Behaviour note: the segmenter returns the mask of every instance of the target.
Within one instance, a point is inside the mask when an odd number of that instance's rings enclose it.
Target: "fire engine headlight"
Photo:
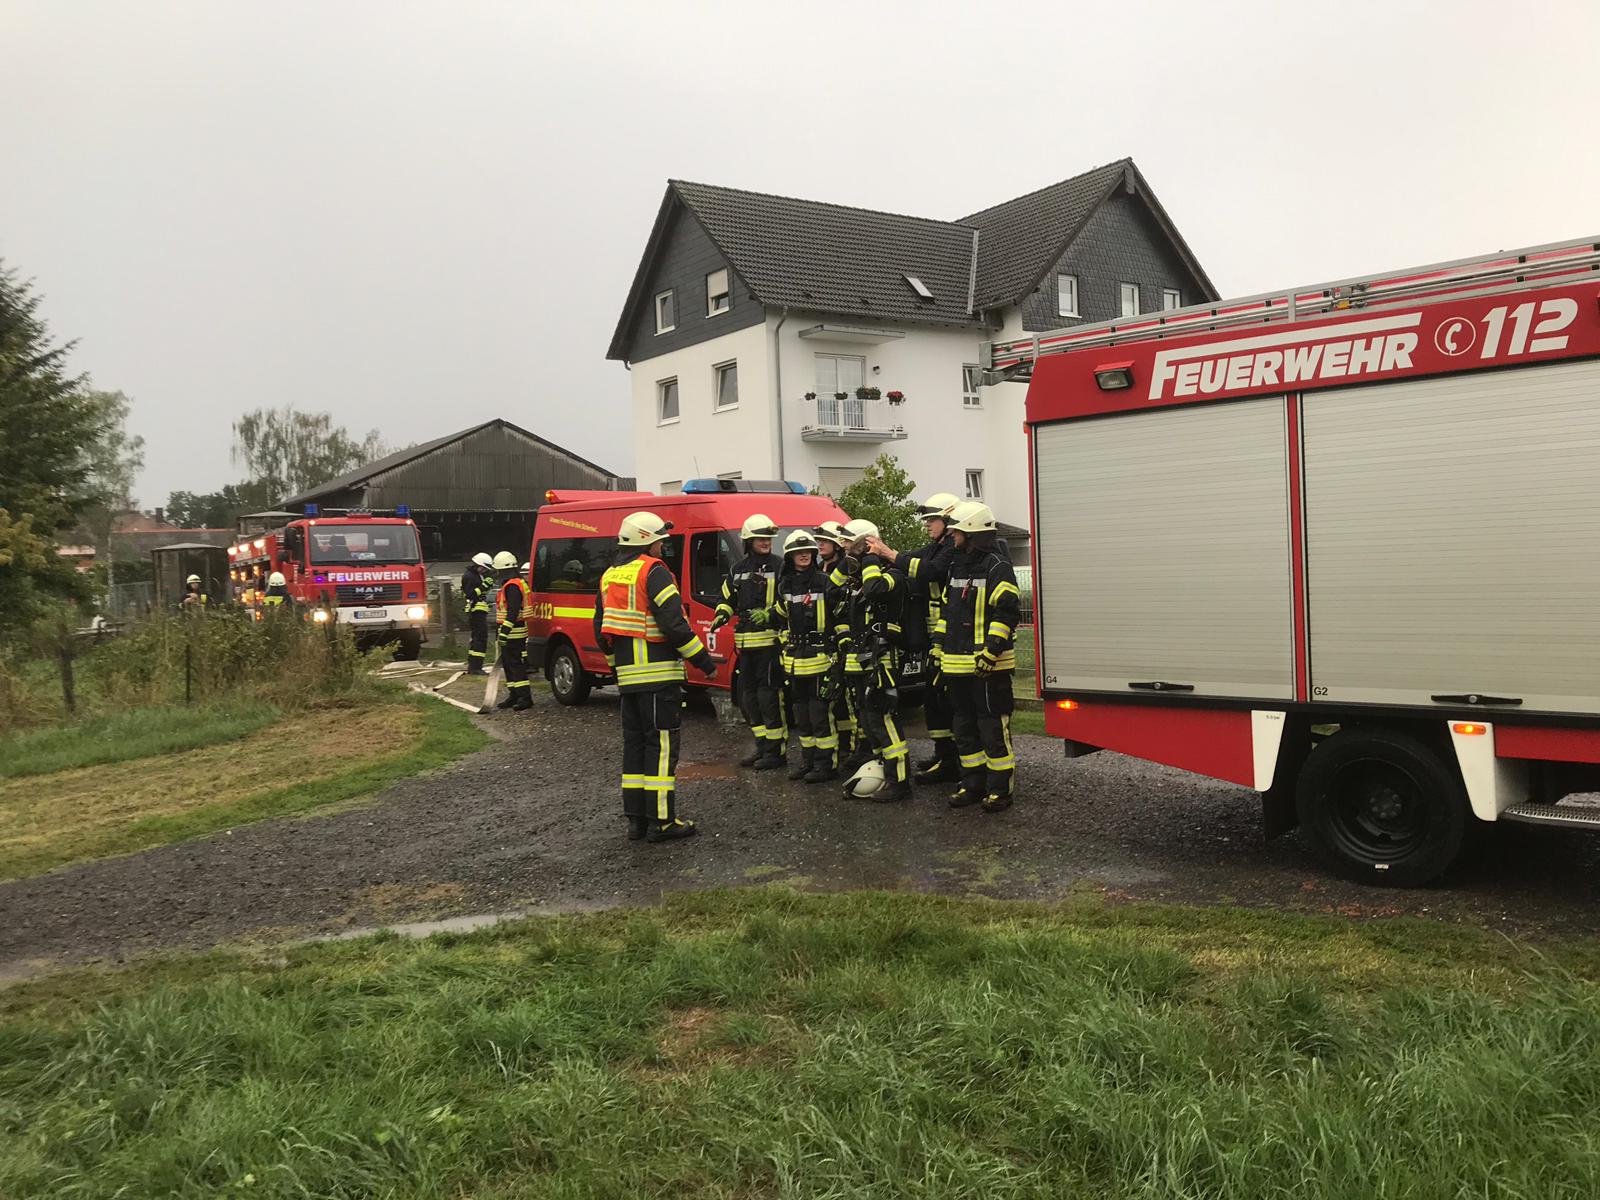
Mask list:
[[[406,615],[408,619],[417,620],[425,620],[427,616],[427,607],[419,605],[414,605],[406,608]]]
[[[1097,384],[1101,390],[1124,390],[1133,387],[1133,362],[1122,362],[1101,365],[1096,367],[1094,372]]]
[[[315,622],[324,623],[330,619],[330,615],[326,609],[315,609],[312,614],[312,618]]]

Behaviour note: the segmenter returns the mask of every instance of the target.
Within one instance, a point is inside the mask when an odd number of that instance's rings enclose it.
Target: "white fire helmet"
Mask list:
[[[831,520],[822,522],[817,528],[816,537],[820,540],[827,540],[838,546],[848,545],[851,539],[843,524],[837,521]]]
[[[651,545],[663,539],[673,526],[669,523],[650,511],[639,511],[630,514],[623,519],[619,530],[618,541],[620,545],[641,547]]]
[[[785,556],[792,553],[806,551],[815,552],[818,548],[816,539],[808,530],[794,530],[785,540],[783,550]]]
[[[887,775],[883,762],[873,758],[860,768],[845,786],[845,795],[857,798],[868,798],[884,788],[887,782]]]
[[[740,539],[747,540],[758,538],[771,538],[776,536],[778,529],[772,519],[764,514],[756,513],[745,520],[740,531]]]
[[[268,587],[279,587],[286,586],[286,577],[280,571],[273,571],[268,578]]]
[[[995,516],[987,505],[977,501],[968,501],[960,505],[951,515],[950,520],[952,529],[968,533],[996,532]]]
[[[879,527],[874,523],[868,520],[859,518],[850,521],[844,527],[844,531],[852,541],[864,538],[878,538],[880,534]]]
[[[191,573],[186,580],[186,584],[198,584],[202,582],[200,576]]]
[[[918,515],[922,520],[939,519],[948,519],[954,510],[961,502],[960,498],[949,492],[940,492],[929,496],[918,509]]]
[[[492,569],[493,561],[490,555],[485,552],[479,552],[472,557],[472,563],[484,569]]]
[[[496,554],[491,565],[496,571],[505,570],[514,570],[517,566],[517,560],[511,551],[501,551]]]

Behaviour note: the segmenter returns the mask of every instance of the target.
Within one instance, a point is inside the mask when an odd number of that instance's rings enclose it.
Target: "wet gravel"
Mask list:
[[[498,741],[459,763],[397,784],[367,807],[252,825],[182,844],[0,885],[0,978],[91,957],[117,961],[154,949],[206,947],[234,939],[303,937],[398,921],[530,907],[585,908],[654,900],[671,890],[780,881],[818,889],[875,887],[1050,900],[1087,890],[1119,899],[1233,903],[1368,917],[1408,914],[1501,928],[1521,936],[1596,932],[1600,921],[1600,836],[1524,827],[1502,826],[1440,885],[1409,892],[1342,883],[1318,869],[1298,835],[1263,843],[1256,793],[1107,753],[1067,761],[1055,740],[1019,736],[1020,801],[1005,815],[946,808],[943,789],[926,788],[900,806],[843,800],[836,785],[809,786],[732,767],[745,745],[742,729],[722,727],[708,708],[685,713],[682,811],[700,824],[700,837],[659,846],[625,841],[617,790],[618,714],[615,696],[598,692],[584,708],[566,710],[538,691],[534,711],[479,718]]]

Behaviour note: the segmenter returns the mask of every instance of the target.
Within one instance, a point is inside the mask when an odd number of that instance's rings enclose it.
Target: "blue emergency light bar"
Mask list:
[[[410,509],[408,504],[397,504],[394,511],[397,517],[410,517]]]
[[[310,518],[314,518],[320,515],[320,506],[311,502],[304,505],[304,516]]]
[[[807,488],[795,481],[703,478],[687,480],[682,487],[683,494],[766,493],[807,494]]]

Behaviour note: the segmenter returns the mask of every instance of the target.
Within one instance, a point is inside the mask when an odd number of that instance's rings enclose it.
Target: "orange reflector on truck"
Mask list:
[[[1080,707],[1079,702],[1068,699],[1064,699],[1057,702],[1058,709],[1065,711],[1073,711]]]
[[[1452,724],[1452,729],[1455,734],[1465,736],[1472,736],[1487,734],[1487,728],[1484,724],[1462,722]]]

